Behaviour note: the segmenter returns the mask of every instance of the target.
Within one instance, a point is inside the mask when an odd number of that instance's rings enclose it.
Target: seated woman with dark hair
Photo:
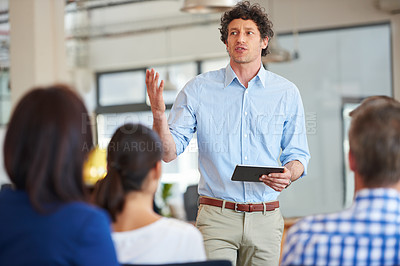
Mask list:
[[[201,233],[193,225],[170,218],[164,218],[154,212],[153,207],[153,198],[158,186],[161,173],[162,144],[157,134],[150,129],[142,125],[127,124],[117,129],[109,144],[107,157],[108,173],[106,177],[96,185],[94,196],[95,202],[109,212],[113,221],[113,228],[114,232],[112,235],[120,263],[143,264],[171,263],[201,261],[206,259]]]
[[[15,189],[5,188],[0,193],[0,265],[118,265],[114,247],[111,237],[109,218],[103,210],[90,206],[87,202],[87,193],[82,180],[84,162],[93,145],[91,127],[88,113],[81,99],[66,85],[56,85],[46,88],[36,88],[24,96],[16,107],[9,123],[4,144],[4,154],[5,168]]]

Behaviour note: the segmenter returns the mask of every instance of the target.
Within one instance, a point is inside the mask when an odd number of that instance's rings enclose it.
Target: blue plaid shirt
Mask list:
[[[365,189],[358,192],[352,206],[348,209],[338,213],[308,217],[297,223],[289,230],[284,247],[282,261],[282,265],[400,265],[400,195],[398,190],[379,188],[377,189]]]

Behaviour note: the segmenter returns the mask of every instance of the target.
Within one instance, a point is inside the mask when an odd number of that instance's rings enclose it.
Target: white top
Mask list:
[[[117,253],[118,259],[121,264],[150,264],[173,263],[177,263],[201,261],[205,261],[206,259],[202,235],[194,226],[185,222],[169,218],[162,218],[147,226],[135,230],[122,232],[113,232],[112,236]]]

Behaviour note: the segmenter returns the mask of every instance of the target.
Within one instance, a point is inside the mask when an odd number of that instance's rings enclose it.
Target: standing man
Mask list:
[[[261,62],[261,57],[267,54],[268,43],[273,34],[272,25],[264,11],[258,4],[252,5],[246,1],[239,3],[232,9],[224,14],[221,19],[221,39],[225,44],[231,61],[226,68],[202,74],[188,82],[177,97],[167,122],[162,94],[164,82],[158,84],[159,74],[152,69],[146,72],[146,83],[154,120],[153,126],[162,138],[165,152],[163,159],[167,162],[174,159],[183,152],[196,131],[199,150],[199,169],[201,176],[199,184],[200,204],[196,225],[203,234],[207,256],[211,259],[229,259],[236,265],[279,265],[280,245],[283,229],[283,220],[277,199],[280,192],[304,174],[310,157],[307,142],[303,107],[299,92],[295,85],[283,78],[264,69]],[[284,172],[261,177],[259,182],[237,182],[230,179],[236,164],[271,166],[278,166],[279,162],[285,166]]]
[[[386,96],[374,96],[367,99],[355,110],[351,113],[352,119],[349,135],[349,166],[354,173],[355,183],[355,198],[351,207],[341,212],[307,217],[294,225],[288,232],[283,252],[282,265],[400,265],[400,144],[400,103]]]

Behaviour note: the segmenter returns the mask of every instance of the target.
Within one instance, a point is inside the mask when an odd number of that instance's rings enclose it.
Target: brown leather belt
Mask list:
[[[279,201],[268,202],[256,204],[239,204],[234,202],[226,201],[225,202],[225,208],[234,210],[238,212],[255,212],[264,211],[264,204],[265,206],[265,211],[272,211],[279,207]],[[199,202],[199,204],[212,205],[210,206],[221,207],[223,206],[223,200],[212,198],[204,197],[200,197]]]

